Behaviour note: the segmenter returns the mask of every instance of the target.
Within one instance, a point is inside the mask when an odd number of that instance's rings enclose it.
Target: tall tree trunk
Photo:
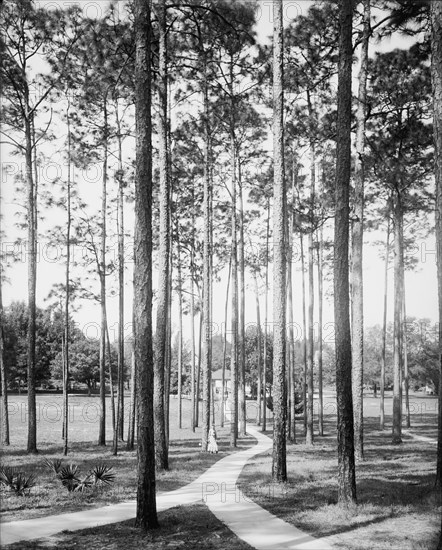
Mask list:
[[[353,4],[352,0],[339,0],[339,29],[338,95],[337,116],[337,127],[335,219],[334,252],[334,297],[336,373],[338,432],[338,502],[344,506],[356,501],[353,407],[352,396],[352,368],[349,291],[349,267],[348,263],[349,241],[349,197],[351,162],[351,98],[352,66],[352,22]]]
[[[268,348],[267,335],[268,311],[268,294],[269,272],[269,249],[270,227],[270,196],[267,199],[267,212],[266,235],[266,250],[265,259],[266,263],[265,268],[265,292],[264,297],[265,303],[264,326],[263,366],[263,401],[262,424],[262,431],[266,432],[267,416],[267,346]]]
[[[164,406],[165,428],[166,442],[167,450],[169,447],[170,417],[170,393],[171,377],[172,355],[172,324],[171,320],[172,302],[172,283],[173,277],[172,268],[173,270],[172,261],[172,242],[170,243],[169,264],[168,300],[167,317],[166,344],[165,371],[164,376]]]
[[[403,384],[405,400],[405,424],[406,428],[410,428],[410,415],[409,392],[409,383],[408,360],[407,331],[406,308],[406,299],[405,284],[403,284],[402,311],[403,343],[403,353],[404,369]]]
[[[292,178],[291,209],[288,218],[288,244],[290,253],[289,257],[290,261],[287,267],[287,271],[289,324],[289,336],[290,358],[289,366],[291,383],[289,387],[290,395],[289,403],[290,403],[289,425],[288,434],[289,439],[292,443],[296,443],[296,386],[295,363],[295,347],[294,324],[293,295],[293,271],[292,267],[293,261],[294,208],[295,202],[295,195],[297,188],[298,167],[295,150],[293,151],[292,166]]]
[[[262,339],[261,320],[258,283],[256,271],[254,269],[253,274],[255,289],[256,315],[257,319],[257,420],[257,425],[260,426],[261,424],[261,408],[262,378]]]
[[[118,211],[117,215],[118,233],[118,297],[119,301],[118,310],[119,319],[118,324],[118,379],[117,386],[118,390],[117,403],[117,433],[120,440],[124,440],[124,266],[124,196],[123,163],[122,140],[121,132],[120,119],[117,114],[118,148]],[[118,114],[118,104],[116,110]]]
[[[303,333],[303,378],[302,383],[303,405],[303,413],[304,433],[307,434],[307,380],[308,362],[307,355],[308,357],[307,344],[307,327],[306,304],[306,295],[305,272],[305,258],[302,231],[300,227],[300,248],[301,260],[302,282],[302,311]]]
[[[178,349],[178,359],[177,363],[178,375],[178,390],[177,394],[178,400],[178,427],[182,429],[182,367],[183,345],[183,307],[182,284],[181,259],[181,254],[179,232],[177,230],[177,259],[178,281],[178,295],[179,317],[179,326]]]
[[[229,259],[229,269],[227,283],[226,296],[225,300],[224,331],[223,353],[222,376],[222,385],[221,408],[221,419],[220,426],[224,428],[225,404],[225,395],[226,379],[225,375],[226,371],[226,365],[227,343],[227,327],[228,305],[230,285],[231,274],[232,264],[232,252]]]
[[[196,378],[196,392],[195,415],[195,426],[198,427],[199,425],[199,413],[200,391],[201,373],[202,351],[203,325],[204,319],[202,310],[200,313],[199,326],[198,354],[198,358]]]
[[[398,444],[402,443],[402,391],[401,376],[403,365],[403,343],[402,318],[403,280],[403,215],[400,192],[396,191],[394,197],[393,211],[394,215],[394,348],[393,371],[393,423],[392,440],[393,444]]]
[[[159,143],[159,165],[160,179],[159,202],[159,259],[155,342],[154,399],[155,435],[156,467],[158,471],[168,470],[168,451],[166,437],[165,390],[166,351],[167,341],[169,276],[170,226],[169,222],[170,210],[169,200],[168,143],[167,133],[168,129],[167,118],[168,114],[167,89],[167,47],[166,10],[165,3],[161,1],[156,5],[155,9],[158,19],[159,61],[158,89],[159,103],[158,125]]]
[[[212,156],[208,88],[207,63],[205,59],[204,64],[203,98],[204,110],[204,189],[203,193],[204,227],[203,252],[203,306],[204,328],[202,374],[202,398],[203,402],[202,419],[202,430],[201,451],[206,453],[208,442],[208,434],[210,427],[211,376],[211,341],[212,337],[211,322],[211,297],[212,275],[211,264],[212,260],[211,213],[211,202],[212,192],[211,169]]]
[[[434,112],[433,123],[435,155],[436,208],[436,236],[437,258],[437,273],[439,310],[439,369],[438,414],[438,431],[437,464],[436,486],[440,488],[442,484],[442,4],[438,2],[431,2],[431,22],[432,58],[431,62]],[[442,548],[442,529],[438,548]]]
[[[273,190],[274,200],[273,225],[274,229],[273,238],[274,242],[273,277],[273,388],[273,403],[274,407],[273,436],[272,478],[277,481],[286,481],[287,477],[286,462],[286,421],[287,413],[286,390],[286,272],[285,257],[286,253],[285,238],[286,195],[284,177],[284,155],[283,122],[284,103],[283,92],[283,31],[282,0],[274,0],[273,5],[273,137],[274,172]]]
[[[131,387],[130,402],[129,419],[127,441],[126,447],[129,452],[134,449],[135,420],[136,408],[136,373],[135,354],[136,353],[132,352],[131,361]]]
[[[385,383],[386,361],[386,346],[387,324],[388,287],[388,274],[390,250],[390,206],[387,212],[388,219],[387,224],[387,229],[385,253],[384,282],[384,292],[383,315],[382,342],[381,370],[380,385],[380,429],[383,430],[385,426]]]
[[[245,365],[246,361],[245,336],[245,271],[244,248],[244,221],[243,194],[241,172],[241,160],[238,154],[237,164],[238,168],[238,215],[239,235],[238,244],[239,290],[239,325],[238,336],[239,344],[238,348],[239,354],[239,425],[240,436],[246,436],[246,403],[245,380]]]
[[[70,260],[71,218],[71,143],[70,120],[70,99],[68,99],[67,118],[67,190],[66,188],[67,201],[66,205],[67,211],[66,251],[65,284],[65,315],[64,322],[65,344],[64,348],[65,364],[65,372],[64,421],[64,455],[68,455],[68,423],[69,419],[68,408],[69,372],[69,345],[70,333],[69,316],[70,294]]]
[[[196,416],[195,408],[197,403],[196,394],[196,381],[195,348],[195,298],[194,293],[195,291],[194,284],[194,214],[192,207],[192,239],[191,248],[190,271],[191,288],[190,305],[191,327],[191,427],[193,432],[195,432]],[[193,195],[193,188],[192,193]]]
[[[289,259],[287,266],[288,307],[289,329],[289,340],[288,344],[289,352],[289,360],[288,364],[289,376],[289,381],[288,392],[289,396],[288,403],[289,408],[288,415],[288,438],[292,443],[296,443],[296,408],[295,375],[295,355],[294,332],[293,301],[292,263],[293,259],[292,253],[290,251]],[[288,228],[288,236],[289,250],[292,251],[293,221],[293,214],[291,213],[289,217]]]
[[[28,267],[28,331],[27,354],[27,380],[28,402],[28,430],[27,453],[37,453],[37,427],[35,381],[36,355],[36,290],[37,260],[36,207],[35,184],[32,173],[33,162],[32,159],[32,123],[29,102],[29,92],[26,86],[25,95],[25,104],[27,107],[27,111],[25,119],[25,156],[26,168],[28,231],[28,252],[29,256]]]
[[[309,216],[310,226],[308,236],[308,281],[309,289],[308,312],[308,339],[307,362],[307,388],[308,390],[307,409],[306,444],[312,446],[314,437],[313,426],[313,383],[314,361],[314,244],[313,240],[314,232],[315,187],[316,183],[316,150],[313,132],[314,132],[314,112],[309,91],[308,90],[307,95],[308,108],[311,131],[310,142],[310,209]]]
[[[106,220],[107,198],[107,180],[108,158],[108,123],[107,100],[105,97],[103,106],[104,124],[104,158],[103,162],[101,220],[101,239],[100,262],[98,266],[100,283],[100,301],[101,317],[100,340],[100,410],[99,433],[98,444],[102,446],[106,446],[106,367],[105,369],[106,361]]]
[[[231,323],[231,364],[230,368],[231,374],[231,418],[230,445],[232,448],[236,447],[238,434],[238,354],[238,275],[237,252],[237,211],[236,204],[237,200],[236,177],[236,152],[234,136],[232,128],[231,129],[230,145],[231,151],[231,166],[232,188],[231,194],[232,200],[231,222],[232,242],[232,263],[231,274],[232,300]]]
[[[364,209],[364,164],[363,164],[365,144],[366,99],[368,66],[368,51],[370,32],[370,0],[363,0],[364,11],[360,59],[359,82],[356,122],[355,190],[354,209],[354,219],[352,225],[352,283],[351,287],[352,301],[352,363],[355,446],[355,456],[357,460],[363,460],[364,456],[363,433],[363,387],[364,345],[363,284],[363,231]]]
[[[136,148],[135,195],[134,306],[135,359],[137,378],[137,491],[137,504],[135,525],[145,530],[158,527],[156,505],[155,458],[153,401],[153,377],[152,307],[152,148],[151,135],[152,131],[151,114],[151,43],[152,39],[151,18],[151,0],[135,0],[134,18],[136,53],[135,70]]]
[[[114,376],[112,364],[111,348],[110,343],[109,331],[107,319],[107,310],[106,313],[105,323],[106,327],[106,338],[107,352],[109,368],[109,376],[110,398],[111,413],[113,436],[113,446],[112,451],[114,456],[116,456],[118,451],[118,436],[117,432],[116,411],[115,403],[114,380]]]
[[[318,408],[318,433],[321,438],[324,434],[323,403],[323,226],[321,226],[319,233],[317,253],[318,269],[318,401],[319,399]]]
[[[3,278],[3,271],[2,267],[3,263],[3,258],[0,257],[0,370],[2,399],[2,414],[1,412],[2,422],[1,430],[2,436],[2,444],[6,446],[10,446],[9,427],[8,395],[8,379],[5,361],[4,323],[4,316],[2,296]],[[0,191],[0,254],[3,249],[2,228],[2,222],[1,203],[2,197]]]

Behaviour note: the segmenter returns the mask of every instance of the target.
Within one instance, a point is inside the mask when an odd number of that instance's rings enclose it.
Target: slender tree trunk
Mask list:
[[[300,248],[301,260],[302,282],[302,307],[303,329],[303,367],[304,365],[302,387],[303,401],[303,413],[304,433],[307,434],[307,379],[308,363],[307,354],[308,356],[307,347],[307,328],[306,305],[305,262],[303,239],[303,235],[300,228]]]
[[[384,293],[383,316],[382,343],[381,371],[380,384],[380,429],[383,430],[385,426],[385,383],[386,361],[386,345],[387,323],[388,288],[388,274],[390,250],[390,208],[388,208],[387,234],[386,237],[385,258],[384,277]]]
[[[127,443],[126,447],[129,452],[134,449],[135,420],[136,408],[136,371],[135,354],[133,351],[131,358],[131,385],[130,410]]]
[[[190,268],[191,272],[190,274],[191,282],[190,310],[191,322],[191,427],[193,432],[195,432],[196,416],[195,408],[197,403],[196,394],[196,379],[195,351],[195,302],[194,291],[195,293],[194,284],[194,245],[193,232],[194,228],[193,209],[192,212],[192,236]]]
[[[356,123],[355,188],[354,211],[354,219],[352,225],[352,283],[351,287],[352,301],[352,364],[355,443],[355,456],[357,460],[363,460],[364,456],[363,425],[363,378],[364,352],[363,341],[364,337],[363,292],[363,231],[364,209],[364,167],[363,163],[365,144],[366,96],[368,68],[368,51],[370,32],[370,0],[363,0],[364,11],[361,50],[360,57],[359,84]]]
[[[436,486],[440,488],[442,484],[442,4],[438,2],[431,2],[431,22],[432,58],[431,63],[433,95],[433,104],[434,114],[433,123],[435,154],[436,210],[436,236],[437,258],[437,271],[439,314],[439,369],[438,414],[438,435],[437,458]],[[442,550],[442,525],[438,548]]]
[[[152,183],[151,65],[150,61],[152,36],[151,21],[151,0],[135,0],[134,10],[136,55],[135,64],[136,145],[135,198],[134,308],[135,359],[137,378],[137,441],[137,504],[135,525],[145,530],[158,527],[156,505],[155,458],[153,400],[153,390],[154,376],[152,330]]]
[[[296,152],[293,150],[292,167],[292,182],[291,205],[290,214],[288,217],[288,231],[287,235],[290,254],[289,255],[290,262],[287,267],[288,287],[289,335],[290,359],[289,367],[291,383],[289,387],[290,395],[289,404],[290,402],[289,426],[288,435],[291,442],[296,444],[296,385],[295,362],[295,346],[294,325],[293,292],[293,252],[294,220],[295,195],[298,183],[298,166],[296,158]]]
[[[241,173],[241,160],[238,154],[237,164],[238,166],[238,216],[239,234],[238,247],[239,287],[239,327],[238,336],[239,344],[238,348],[239,354],[239,426],[240,436],[246,436],[246,403],[245,380],[245,365],[246,361],[245,338],[245,272],[244,249],[244,222],[243,195]]]
[[[273,5],[273,137],[274,171],[273,193],[274,197],[273,228],[274,251],[273,268],[273,368],[273,402],[274,406],[272,476],[275,481],[286,481],[287,477],[286,462],[286,423],[287,415],[286,392],[286,267],[285,227],[286,205],[286,196],[284,178],[284,156],[283,123],[284,102],[283,93],[283,33],[282,0],[274,0]]]
[[[65,333],[63,333],[61,337],[61,346],[62,368],[62,439],[65,440],[67,415],[66,412],[67,405],[66,396],[67,387],[66,380],[66,365],[65,342]],[[61,305],[61,315],[63,315],[63,310]]]
[[[224,330],[223,354],[222,375],[222,387],[221,410],[221,419],[220,426],[224,428],[225,404],[225,393],[226,379],[225,375],[226,369],[227,339],[227,325],[228,305],[230,285],[231,274],[232,264],[232,252],[229,259],[229,269],[227,282],[226,297],[225,301]]]
[[[309,290],[308,313],[308,339],[307,362],[307,388],[308,390],[307,409],[306,444],[313,445],[314,434],[313,427],[313,384],[314,362],[314,244],[313,240],[314,232],[315,187],[316,183],[316,151],[314,139],[312,133],[310,141],[310,211],[309,215],[310,221],[310,226],[308,236],[308,280]],[[312,104],[309,91],[307,93],[308,106],[310,123],[313,133],[314,120],[314,116]]]
[[[266,235],[266,253],[265,257],[266,261],[265,272],[265,292],[264,296],[265,302],[264,335],[263,358],[263,400],[262,423],[262,432],[266,432],[267,416],[267,349],[268,345],[267,338],[268,308],[268,294],[269,272],[269,249],[270,227],[270,199],[268,196],[267,201],[267,212]]]
[[[198,355],[197,371],[196,380],[196,407],[195,422],[195,426],[198,427],[199,425],[199,415],[200,389],[201,373],[202,351],[203,325],[204,320],[203,315],[203,311],[200,312],[199,327]]]
[[[114,377],[112,363],[111,349],[110,342],[109,331],[107,319],[107,309],[105,312],[106,342],[109,368],[109,376],[110,398],[111,413],[113,436],[113,446],[112,451],[115,456],[117,455],[118,447],[117,425],[116,420],[115,396],[114,389],[114,382],[113,384]]]
[[[107,180],[108,158],[108,124],[107,101],[105,97],[103,106],[104,124],[104,154],[102,184],[101,241],[100,260],[98,267],[100,283],[100,299],[101,319],[100,342],[100,410],[99,433],[98,444],[102,446],[106,446],[106,352],[106,220],[107,198]]]
[[[393,386],[393,423],[392,440],[393,444],[398,444],[402,443],[402,393],[401,374],[403,366],[403,342],[402,321],[403,277],[403,214],[400,193],[396,192],[394,198],[393,213],[394,211],[394,333]]]
[[[65,363],[65,370],[64,421],[64,455],[68,455],[68,424],[69,418],[68,407],[69,375],[69,350],[70,328],[69,322],[70,290],[70,260],[71,218],[71,144],[70,121],[70,100],[68,100],[67,117],[67,190],[66,188],[67,201],[66,205],[67,211],[66,253],[65,282],[65,316],[64,321],[65,343],[64,349]]]
[[[342,505],[348,505],[356,501],[353,407],[352,396],[352,371],[349,290],[349,267],[348,263],[349,241],[349,197],[351,162],[351,109],[352,55],[352,24],[353,4],[352,0],[340,0],[339,30],[338,94],[337,117],[336,184],[336,200],[334,250],[334,288],[336,377],[338,425],[338,502]]]
[[[410,428],[410,416],[409,393],[409,380],[408,363],[407,334],[406,306],[406,299],[405,284],[403,284],[402,311],[402,315],[403,319],[402,323],[403,331],[403,350],[404,372],[403,382],[405,399],[405,424],[406,428]]]
[[[120,440],[124,440],[124,266],[124,192],[123,169],[122,139],[121,135],[120,120],[117,115],[118,145],[118,212],[117,216],[118,230],[118,267],[119,307],[118,311],[119,315],[118,330],[118,380],[117,385],[118,389],[117,406],[117,433]],[[118,104],[116,110],[118,111]]]
[[[324,434],[323,403],[323,227],[321,226],[319,233],[317,253],[318,269],[318,397],[319,401],[318,414],[318,433],[321,438]]]
[[[261,320],[258,283],[256,271],[253,271],[253,275],[255,286],[256,318],[257,316],[257,425],[260,426],[261,424],[261,409],[262,377],[262,339]]]
[[[232,343],[231,344],[231,364],[230,368],[231,374],[231,420],[230,445],[233,449],[237,445],[238,429],[238,377],[238,350],[238,275],[237,252],[237,211],[236,204],[237,200],[236,171],[236,151],[233,130],[231,129],[230,147],[231,149],[231,166],[232,188],[231,194],[232,200],[231,225],[232,231],[232,264],[231,273],[232,301],[231,324]]]
[[[167,120],[168,111],[167,94],[167,65],[166,10],[164,2],[159,2],[155,8],[158,19],[159,61],[158,89],[159,101],[158,131],[159,137],[159,165],[160,179],[159,202],[160,217],[159,224],[159,259],[155,344],[154,399],[155,435],[156,467],[158,471],[168,470],[168,453],[166,435],[167,428],[165,410],[165,382],[168,311],[170,229],[169,218],[170,213],[169,196],[169,190]]]
[[[28,230],[28,252],[29,256],[28,265],[28,331],[27,354],[27,380],[28,402],[28,430],[27,453],[37,453],[37,427],[35,381],[36,347],[36,292],[37,258],[36,207],[35,184],[32,173],[33,162],[32,159],[32,124],[29,103],[29,93],[26,86],[25,95],[25,103],[28,111],[25,118],[25,155],[26,169]]]
[[[178,294],[179,316],[179,329],[178,352],[178,362],[177,366],[178,370],[178,426],[181,430],[182,426],[182,366],[183,344],[183,307],[182,284],[181,259],[181,254],[179,234],[177,230],[177,259],[178,281]]]
[[[203,400],[202,421],[202,430],[201,451],[206,453],[208,442],[208,434],[210,427],[211,376],[211,341],[212,337],[211,322],[211,291],[212,275],[211,264],[212,260],[211,233],[211,200],[212,192],[211,169],[212,156],[209,112],[207,64],[205,60],[203,90],[204,116],[204,187],[203,195],[204,223],[203,256],[203,307],[204,327],[203,352],[204,356],[202,366],[202,396]]]
[[[164,406],[165,428],[166,442],[167,450],[169,447],[170,417],[170,392],[171,378],[172,356],[172,324],[171,320],[172,302],[172,284],[173,276],[172,269],[173,271],[172,260],[172,242],[170,243],[169,264],[168,300],[167,317],[166,347],[164,386]]]
[[[288,306],[289,328],[289,364],[289,395],[288,434],[288,438],[292,443],[296,443],[296,402],[295,379],[295,355],[294,332],[293,301],[292,263],[293,259],[292,253],[290,253],[287,265]],[[288,230],[288,236],[289,250],[292,251],[293,214],[291,213],[289,217]]]
[[[2,396],[2,414],[1,412],[2,422],[1,430],[2,436],[2,444],[5,446],[10,446],[9,427],[8,396],[8,379],[5,361],[4,323],[4,316],[2,296],[3,278],[3,271],[2,267],[3,263],[3,258],[0,257],[0,372]],[[0,254],[3,249],[2,230],[2,216],[1,203],[2,197],[0,191]]]

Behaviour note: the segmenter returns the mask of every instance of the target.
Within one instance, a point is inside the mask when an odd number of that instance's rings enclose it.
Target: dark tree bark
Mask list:
[[[68,436],[69,432],[68,427],[69,418],[68,405],[69,400],[68,396],[69,384],[69,348],[70,328],[69,317],[70,295],[70,253],[71,225],[72,221],[71,212],[71,143],[70,120],[70,99],[68,99],[67,118],[67,185],[66,193],[67,197],[66,207],[67,211],[66,251],[65,284],[65,298],[64,337],[65,341],[64,352],[64,406],[63,410],[64,414],[64,455],[68,455]]]
[[[431,24],[432,58],[431,62],[433,97],[433,107],[434,111],[433,122],[435,157],[436,206],[436,235],[437,257],[437,272],[439,311],[439,363],[440,371],[439,376],[438,409],[438,434],[437,459],[436,486],[440,488],[442,484],[442,6],[440,2],[433,1],[430,8],[431,12]],[[442,525],[438,549],[442,549]]]
[[[157,304],[154,364],[154,401],[156,470],[168,470],[167,430],[165,408],[165,379],[168,315],[169,287],[170,220],[168,157],[168,132],[167,69],[166,4],[162,1],[156,4],[156,14],[158,19],[159,45],[159,73],[157,82],[159,99],[158,131],[159,137],[159,170],[160,174],[159,207],[160,212],[159,229],[159,258]]]
[[[390,250],[390,208],[388,208],[387,215],[388,216],[387,223],[387,230],[385,252],[384,283],[383,321],[382,338],[381,376],[380,379],[380,429],[383,430],[385,426],[385,383],[386,361],[386,346],[387,324],[388,287],[388,274]]]
[[[364,356],[364,329],[363,292],[363,231],[364,209],[364,164],[363,164],[365,144],[366,106],[368,63],[368,50],[370,34],[370,0],[363,0],[363,23],[360,59],[358,98],[356,120],[356,135],[355,178],[354,219],[352,226],[352,283],[351,287],[352,299],[352,362],[354,418],[355,440],[355,456],[357,460],[363,460],[364,456],[363,435],[363,378]]]
[[[192,241],[191,246],[190,269],[191,288],[190,305],[191,327],[191,427],[193,432],[195,432],[196,418],[196,407],[198,403],[196,392],[196,373],[195,350],[195,298],[194,291],[195,293],[194,276],[194,212],[192,207]],[[194,191],[192,187],[192,198],[194,198]]]
[[[227,343],[227,328],[228,306],[229,295],[231,275],[232,263],[232,254],[230,254],[229,263],[229,268],[225,301],[224,328],[223,354],[222,375],[222,385],[221,408],[221,419],[220,426],[224,428],[225,404],[225,398],[226,376],[225,378],[226,370],[226,365]]]
[[[27,354],[27,380],[28,402],[28,430],[27,453],[37,453],[37,429],[36,406],[35,379],[36,357],[36,289],[37,267],[37,238],[36,225],[37,221],[36,210],[36,199],[34,186],[35,184],[32,173],[32,126],[31,119],[32,115],[29,112],[29,91],[26,83],[25,86],[25,104],[28,110],[27,116],[25,118],[25,157],[26,169],[28,232],[28,251],[29,255],[28,268],[28,331]]]
[[[231,283],[232,291],[231,335],[231,364],[230,368],[231,374],[231,420],[230,445],[232,448],[236,447],[238,434],[238,334],[238,281],[237,248],[237,222],[236,199],[237,194],[236,183],[236,152],[234,138],[232,133],[230,143],[232,160],[231,165],[232,189],[231,193],[232,201],[231,221],[232,235]]]
[[[394,194],[393,199],[394,229],[394,343],[393,374],[393,417],[392,444],[398,444],[402,443],[402,379],[403,357],[403,347],[402,314],[404,261],[403,254],[403,212],[400,191],[397,189]]]
[[[132,351],[131,364],[131,395],[129,420],[128,429],[127,442],[126,446],[127,450],[133,450],[134,448],[135,421],[136,415],[136,378],[135,355]]]
[[[273,138],[274,172],[273,191],[274,201],[273,224],[274,229],[273,236],[274,243],[273,276],[273,402],[274,410],[273,437],[272,478],[277,481],[286,481],[287,477],[286,462],[286,430],[287,410],[286,387],[286,259],[285,234],[286,196],[284,178],[284,156],[283,123],[284,102],[283,93],[283,33],[282,0],[274,0],[273,5]]]
[[[203,316],[204,320],[203,329],[204,333],[203,344],[202,383],[202,399],[203,403],[202,414],[202,429],[201,452],[207,452],[208,434],[210,428],[211,392],[212,381],[211,376],[212,359],[211,354],[211,341],[212,337],[211,316],[212,259],[212,242],[211,221],[212,199],[212,154],[211,135],[209,115],[208,79],[207,72],[207,64],[205,58],[204,65],[203,100],[204,106],[204,188],[203,195],[204,223],[203,256]]]
[[[119,318],[118,325],[118,380],[117,385],[118,389],[117,402],[117,433],[120,440],[124,440],[124,267],[124,192],[123,169],[123,163],[122,140],[120,124],[120,119],[117,115],[118,145],[118,212],[117,216],[118,224],[118,295],[119,302],[118,309]]]
[[[313,433],[313,382],[314,360],[314,245],[313,241],[314,231],[315,188],[316,180],[316,150],[312,128],[311,132],[310,149],[310,210],[309,214],[310,222],[310,226],[308,236],[308,284],[309,288],[308,305],[308,335],[307,358],[307,400],[306,407],[307,413],[306,436],[306,445],[313,445],[314,434]],[[307,95],[310,124],[313,127],[314,122],[313,109],[309,91]]]
[[[404,364],[403,375],[403,385],[405,401],[405,427],[409,429],[411,424],[410,419],[409,387],[408,355],[407,334],[406,307],[406,299],[405,282],[403,282],[402,310],[403,344],[403,360]]]
[[[178,231],[177,234],[177,259],[178,281],[178,295],[179,317],[178,355],[178,362],[177,366],[178,372],[178,390],[177,394],[178,400],[178,427],[182,429],[182,367],[183,345],[183,306],[182,283],[181,260],[181,246]]]
[[[256,420],[259,427],[261,424],[261,407],[262,399],[261,395],[262,391],[262,342],[261,319],[259,296],[259,290],[257,276],[256,271],[253,271],[254,284],[255,288],[255,300],[256,306],[257,326],[256,331],[257,329],[257,418]]]
[[[262,431],[266,432],[267,416],[267,349],[268,345],[267,338],[268,308],[268,294],[269,272],[269,249],[270,227],[270,199],[268,196],[267,203],[267,211],[266,234],[266,253],[265,258],[266,262],[265,269],[265,293],[264,298],[265,302],[264,321],[264,331],[263,360],[263,400],[262,423]]]
[[[303,238],[302,230],[300,228],[300,249],[301,261],[302,283],[302,311],[303,333],[303,371],[302,390],[304,407],[303,409],[303,413],[304,435],[307,431],[307,377],[308,363],[307,354],[308,356],[307,347],[307,327],[306,304],[305,265],[305,260]]]
[[[156,528],[158,524],[156,504],[155,459],[153,402],[153,381],[152,302],[152,175],[151,68],[150,64],[152,35],[151,22],[151,0],[135,0],[135,38],[136,50],[135,73],[136,135],[135,215],[134,284],[134,314],[135,360],[137,375],[137,467],[137,496],[136,525],[144,530]]]
[[[349,291],[349,197],[351,162],[351,92],[352,70],[352,22],[353,4],[352,0],[339,0],[339,44],[337,129],[335,213],[334,260],[334,293],[335,339],[338,434],[338,502],[342,505],[348,505],[356,501],[353,407],[352,396],[352,366]]]
[[[103,144],[104,153],[102,183],[101,242],[100,259],[98,264],[98,268],[100,284],[100,309],[101,315],[100,338],[100,409],[99,430],[98,445],[102,446],[106,446],[106,220],[107,198],[107,180],[108,158],[108,125],[107,100],[105,96],[103,105],[104,127],[104,146]]]
[[[324,436],[323,403],[323,226],[320,227],[317,252],[318,270],[318,402],[318,432],[319,436]]]
[[[238,348],[239,354],[239,425],[240,423],[239,431],[241,436],[246,436],[246,406],[245,383],[245,365],[246,361],[245,336],[245,271],[244,248],[244,220],[243,195],[241,173],[241,160],[238,154],[238,224],[239,228],[238,251],[239,285],[239,325],[238,336],[239,344]]]

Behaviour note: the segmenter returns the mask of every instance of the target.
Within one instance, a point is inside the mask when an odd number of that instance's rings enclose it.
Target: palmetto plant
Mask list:
[[[95,465],[84,477],[80,477],[80,471],[78,466],[73,464],[63,466],[61,459],[56,459],[50,460],[44,459],[45,464],[55,475],[61,482],[64,487],[70,492],[83,492],[95,486],[110,486],[115,480],[115,475],[112,471],[112,467],[102,463]]]
[[[8,466],[0,466],[0,484],[7,487],[17,495],[22,496],[29,494],[31,488],[35,486],[36,479],[33,474],[27,475],[24,473],[17,470],[16,468]]]

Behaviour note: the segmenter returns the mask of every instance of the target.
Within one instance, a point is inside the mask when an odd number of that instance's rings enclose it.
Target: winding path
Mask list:
[[[248,426],[248,432],[256,438],[257,444],[251,448],[234,453],[221,459],[195,480],[182,488],[157,495],[157,510],[161,511],[176,506],[181,506],[203,501],[215,516],[240,538],[258,550],[298,549],[303,550],[332,550],[326,539],[316,539],[280,519],[250,500],[241,492],[236,483],[243,468],[249,459],[272,448],[272,440],[252,426]],[[32,540],[53,535],[67,529],[71,531],[94,527],[124,521],[135,517],[136,503],[134,500],[96,509],[50,516],[1,524],[0,538],[2,546],[25,540]]]

